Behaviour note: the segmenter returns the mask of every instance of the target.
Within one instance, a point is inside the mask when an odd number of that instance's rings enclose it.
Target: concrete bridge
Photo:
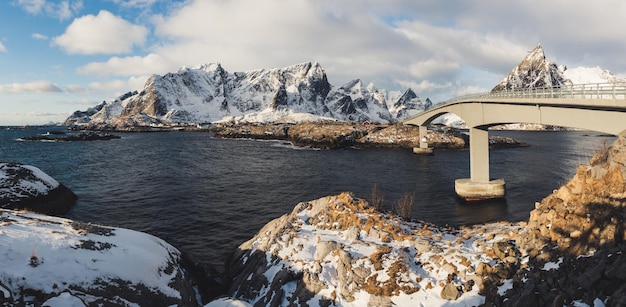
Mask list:
[[[475,200],[505,197],[505,183],[503,179],[490,179],[489,171],[488,128],[496,125],[514,123],[530,123],[577,128],[615,135],[626,129],[626,83],[608,83],[606,84],[581,84],[551,88],[541,88],[481,93],[454,98],[424,112],[403,121],[404,124],[420,126],[420,136],[426,135],[427,131],[426,127],[435,119],[446,113],[454,113],[463,119],[469,129],[470,143],[470,178],[455,180],[455,190],[459,196],[467,200]],[[428,145],[423,140],[415,151],[428,151]]]

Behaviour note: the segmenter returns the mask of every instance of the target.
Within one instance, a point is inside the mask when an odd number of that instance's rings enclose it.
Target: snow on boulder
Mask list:
[[[0,209],[0,295],[0,301],[3,305],[88,306],[100,305],[107,306],[169,306],[173,305],[188,306],[198,305],[187,274],[181,267],[181,253],[168,243],[151,235],[126,229],[100,226],[32,213]]]
[[[7,162],[0,162],[0,208],[25,209],[51,214],[61,214],[67,212],[75,202],[77,198],[75,194],[63,185],[36,167],[17,163]]]
[[[224,279],[227,286],[226,296],[256,306],[308,305],[313,306],[420,306],[441,306],[449,304],[451,299],[460,305],[481,305],[486,299],[480,294],[488,291],[490,282],[475,270],[481,266],[506,268],[504,262],[495,256],[492,245],[519,232],[522,226],[510,224],[489,224],[459,230],[440,228],[422,223],[404,221],[396,216],[377,212],[363,200],[355,198],[348,193],[297,204],[292,212],[270,222],[253,238],[239,246],[228,262]],[[497,282],[507,274],[500,276],[492,279]]]

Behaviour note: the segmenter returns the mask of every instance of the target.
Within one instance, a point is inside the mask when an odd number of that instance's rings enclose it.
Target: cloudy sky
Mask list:
[[[0,125],[37,124],[62,121],[74,110],[82,110],[131,90],[141,89],[148,75],[176,71],[179,67],[218,62],[230,72],[287,66],[304,62],[319,62],[325,69],[332,85],[340,86],[355,78],[376,84],[379,89],[397,90],[414,89],[422,98],[429,97],[436,102],[459,95],[489,90],[509,72],[533,48],[541,42],[549,61],[570,66],[599,66],[618,75],[626,75],[626,0],[589,1],[585,0],[521,0],[517,1],[485,0],[478,1],[456,0],[201,0],[9,0],[0,2]]]

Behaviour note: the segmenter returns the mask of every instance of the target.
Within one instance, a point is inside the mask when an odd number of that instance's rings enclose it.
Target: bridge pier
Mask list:
[[[459,179],[455,180],[455,191],[458,196],[466,200],[470,201],[500,198],[505,197],[505,183],[503,179],[490,180],[489,171],[489,138],[487,128],[477,127],[473,127],[469,129],[470,135],[470,178]]]
[[[428,131],[427,130],[427,126],[419,126],[419,134],[420,140],[419,147],[414,147],[413,150],[414,153],[420,155],[432,155],[433,153],[433,149],[428,147],[428,140],[427,135]]]

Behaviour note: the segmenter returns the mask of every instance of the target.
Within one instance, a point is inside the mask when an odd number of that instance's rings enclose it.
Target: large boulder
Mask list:
[[[508,240],[510,235],[519,232],[520,227],[516,225],[498,224],[456,230],[436,227],[425,223],[407,222],[395,216],[378,212],[365,201],[347,193],[297,204],[292,212],[276,219],[264,226],[255,237],[239,246],[226,265],[225,281],[227,290],[225,296],[256,306],[313,305],[330,306],[388,306],[395,305],[404,306],[421,304],[429,306],[450,304],[448,300],[453,300],[460,305],[479,305],[485,300],[479,293],[485,289],[482,276],[478,276],[475,271],[480,262],[487,261],[499,267],[502,261],[485,256],[485,250],[499,240]]]
[[[151,235],[126,229],[100,226],[32,213],[0,209],[0,303],[4,306],[149,306],[198,306],[187,271],[182,268],[181,252],[164,241]]]
[[[75,204],[77,197],[72,191],[36,167],[12,162],[0,162],[0,208],[19,209],[26,209],[48,214],[65,214]]]

